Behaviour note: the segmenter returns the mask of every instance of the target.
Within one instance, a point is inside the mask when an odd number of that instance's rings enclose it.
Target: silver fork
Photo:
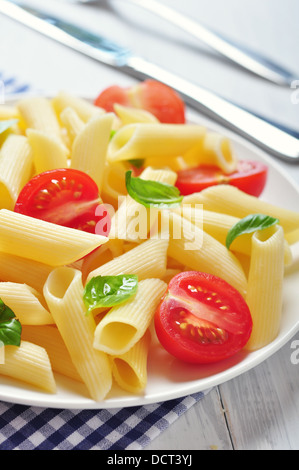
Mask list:
[[[296,78],[292,72],[256,52],[243,48],[239,45],[235,44],[232,40],[226,38],[207,28],[198,22],[161,3],[156,0],[126,0],[127,3],[131,3],[152,13],[160,17],[178,27],[207,45],[215,51],[236,65],[276,85],[290,87],[292,83]],[[78,0],[79,3],[89,4],[104,3],[110,3],[114,0]]]

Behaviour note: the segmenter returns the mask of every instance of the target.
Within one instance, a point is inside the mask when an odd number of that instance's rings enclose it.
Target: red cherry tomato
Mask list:
[[[185,107],[184,103],[178,94],[171,88],[161,83],[154,80],[147,80],[139,84],[131,87],[123,88],[114,85],[105,89],[96,99],[94,103],[98,106],[109,112],[113,111],[113,105],[116,103],[145,110],[151,113],[162,123],[174,123],[181,124],[186,122],[185,115]]]
[[[73,169],[55,169],[39,174],[31,179],[25,186],[20,193],[15,206],[15,212],[60,225],[84,231],[101,235],[108,236],[111,226],[111,220],[108,212],[99,197],[98,188],[96,184],[86,173]]]
[[[214,363],[232,356],[242,349],[250,338],[252,330],[252,319],[248,306],[239,292],[224,280],[209,274],[191,271],[180,273],[170,281],[168,289],[155,314],[155,327],[158,339],[163,347],[173,356],[185,362],[199,364]]]
[[[113,112],[115,103],[125,106],[130,106],[130,103],[126,89],[116,85],[112,85],[104,90],[96,99],[94,103],[95,105],[104,109],[108,112]]]
[[[178,171],[178,177],[176,185],[180,191],[182,195],[187,195],[202,191],[208,187],[220,184],[229,184],[238,188],[244,192],[257,197],[261,194],[267,182],[268,168],[267,166],[259,162],[249,161],[239,161],[236,172],[226,175],[218,167],[212,166],[202,166],[195,168],[186,169]]]

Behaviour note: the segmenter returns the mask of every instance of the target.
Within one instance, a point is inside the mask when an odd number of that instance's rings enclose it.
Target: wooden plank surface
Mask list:
[[[298,430],[299,420],[299,365],[291,363],[291,355],[296,351],[291,348],[292,342],[296,340],[296,337],[281,350],[264,363],[245,374],[231,381],[220,386],[220,390],[230,431],[235,449],[240,450],[299,450],[299,434]]]
[[[232,450],[232,445],[218,389],[216,386],[209,394],[176,421],[167,432],[157,439],[145,449],[149,450],[208,450]]]

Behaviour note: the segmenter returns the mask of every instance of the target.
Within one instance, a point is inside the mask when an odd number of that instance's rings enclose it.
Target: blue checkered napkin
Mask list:
[[[16,78],[6,74],[5,73],[0,71],[0,81],[1,93],[3,93],[5,98],[5,95],[20,93],[24,93],[30,90],[30,86],[27,84],[21,81]]]
[[[205,392],[157,404],[120,409],[104,410],[63,410],[39,408],[0,402],[0,450],[142,450],[163,432],[185,412],[205,396]],[[6,95],[30,91],[30,87],[16,79],[0,72],[0,81],[4,86]]]
[[[84,410],[80,411],[48,409],[11,404],[0,402],[0,450],[142,450],[164,431],[185,412],[207,394],[200,392],[184,398],[146,406],[120,409],[104,410]]]

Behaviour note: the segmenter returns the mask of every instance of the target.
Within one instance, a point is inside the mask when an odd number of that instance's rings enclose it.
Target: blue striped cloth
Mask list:
[[[5,98],[5,95],[7,95],[19,93],[24,93],[28,91],[30,91],[30,85],[21,81],[16,78],[6,74],[5,73],[0,71],[0,85],[1,91]]]
[[[68,410],[46,409],[35,407],[30,407],[0,402],[0,450],[142,450],[167,429],[184,413],[206,395],[200,392],[190,396],[161,403],[138,407],[103,410]]]
[[[0,450],[142,450],[162,433],[184,413],[205,396],[205,392],[161,403],[144,406],[119,409],[99,410],[85,410],[47,409],[0,402]],[[10,94],[22,93],[30,90],[30,86],[12,77],[0,72],[0,83],[4,92],[4,97]]]

